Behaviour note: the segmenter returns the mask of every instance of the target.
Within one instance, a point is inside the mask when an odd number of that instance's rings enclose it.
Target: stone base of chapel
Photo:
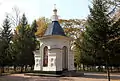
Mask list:
[[[75,70],[68,70],[70,71],[66,70],[62,70],[64,71],[34,71],[34,73],[39,73],[46,76],[52,76],[53,74],[63,76],[68,76],[73,77],[84,76],[84,73],[80,72],[76,72]],[[48,74],[50,75],[47,75]]]

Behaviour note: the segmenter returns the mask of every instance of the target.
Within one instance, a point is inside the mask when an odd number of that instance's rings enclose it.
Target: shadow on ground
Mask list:
[[[84,73],[84,78],[88,78],[101,79],[107,79],[107,74],[103,74],[93,73]],[[120,80],[120,75],[116,75],[118,74],[114,75],[113,74],[110,76],[112,80]]]

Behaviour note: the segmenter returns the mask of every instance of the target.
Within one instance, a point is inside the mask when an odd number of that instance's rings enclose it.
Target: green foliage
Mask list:
[[[30,65],[30,66],[34,65],[34,58],[33,51],[35,50],[36,46],[36,40],[35,33],[37,29],[37,25],[35,20],[31,26],[27,23],[27,19],[23,13],[23,16],[19,25],[17,28],[17,32],[16,30],[13,38],[12,41],[13,42],[10,48],[11,49],[11,53],[13,53],[13,62],[14,60],[13,64],[21,66],[25,66]]]
[[[32,41],[31,45],[32,43],[31,47],[32,45],[32,50],[35,51],[37,44],[38,46],[38,40],[37,42],[35,33],[37,32],[37,28],[38,26],[36,21],[35,19],[33,23],[32,23],[30,31],[31,31],[30,34],[32,38],[31,43]]]
[[[11,56],[9,52],[9,47],[12,36],[12,33],[10,28],[11,28],[10,22],[7,16],[6,15],[6,19],[4,20],[2,28],[3,28],[0,34],[0,66],[2,66],[9,65],[11,61]]]
[[[117,57],[115,57],[120,55],[118,51],[120,50],[119,47],[120,46],[119,42],[120,42],[118,38],[119,38],[120,33],[119,20],[117,22],[113,23],[113,21],[111,21],[107,13],[108,13],[108,9],[107,6],[104,1],[100,0],[93,0],[93,8],[90,8],[90,13],[91,13],[88,18],[87,23],[88,24],[86,28],[86,30],[83,37],[84,37],[82,43],[82,48],[81,53],[85,55],[89,56],[93,58],[93,64],[100,65],[106,65],[106,63],[110,65],[117,65],[115,64],[119,62],[116,62],[115,61],[116,58],[117,60],[118,61]]]
[[[118,57],[117,59],[116,54],[119,55],[120,55],[120,53],[117,51],[120,51],[119,46],[120,44],[119,43],[120,41],[118,39],[120,35],[120,30],[118,24],[119,23],[115,23],[114,25],[113,21],[108,13],[109,13],[109,9],[106,3],[107,0],[93,0],[93,6],[94,7],[90,8],[90,14],[87,21],[88,23],[88,27],[87,25],[86,30],[84,34],[83,43],[82,45],[83,49],[81,52],[85,55],[88,56],[93,56],[91,57],[95,60],[93,60],[93,64],[101,66],[102,65],[106,65],[108,76],[108,81],[110,81],[110,77],[109,66],[112,65],[110,66],[116,65],[116,61],[115,60],[116,58],[118,62]],[[116,40],[117,37],[117,41],[112,41],[110,41],[114,39]],[[114,46],[114,47],[112,50],[111,48]]]
[[[110,65],[116,66],[120,66],[120,60],[119,62],[120,54],[120,20],[119,18],[116,22],[112,23],[112,27],[110,29],[111,31],[109,33],[109,39],[110,39],[108,43],[108,46],[110,51],[110,55],[109,56],[111,57],[109,58],[113,60],[110,60]]]
[[[108,30],[109,28],[109,21],[108,17],[109,18],[106,13],[107,13],[107,9],[106,6],[103,1],[99,0],[93,0],[93,8],[90,8],[90,13],[91,13],[88,18],[88,26],[86,28],[86,32],[84,33],[83,46],[84,49],[83,52],[88,55],[92,55],[95,59],[96,62],[96,59],[100,61],[99,62],[105,63],[108,56],[107,54],[110,54],[107,51],[107,41],[108,43],[107,31],[110,31]]]

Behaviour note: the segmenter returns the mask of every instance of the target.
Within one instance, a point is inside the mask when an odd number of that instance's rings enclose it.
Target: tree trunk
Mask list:
[[[112,66],[110,68],[112,73]]]
[[[85,71],[85,65],[83,63],[83,71]]]
[[[1,69],[1,73],[4,73],[4,66],[2,66]]]
[[[9,72],[9,65],[7,68],[7,72]]]
[[[2,70],[0,66],[0,77],[2,74]]]
[[[25,66],[21,66],[21,73],[23,73],[23,67]]]
[[[14,72],[16,72],[16,65],[14,65]]]
[[[106,63],[107,75],[108,81],[110,81],[110,74],[108,62]]]
[[[117,72],[119,72],[119,67],[117,67]]]
[[[29,66],[31,67],[31,71],[35,70],[34,69],[34,65]]]
[[[79,66],[77,64],[76,69],[77,71]]]
[[[88,66],[87,64],[86,68],[87,66],[86,70],[87,69],[88,72]]]
[[[25,65],[25,73],[27,70],[27,65]]]

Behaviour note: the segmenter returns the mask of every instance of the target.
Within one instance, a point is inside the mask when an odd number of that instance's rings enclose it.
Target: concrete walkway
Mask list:
[[[1,76],[0,79],[0,81],[107,81],[106,76],[106,74],[102,73],[85,73],[85,76],[81,77],[50,77],[36,76],[30,76],[22,74],[13,74],[5,76]],[[120,81],[120,74],[112,74],[111,76],[112,80],[110,81]]]

